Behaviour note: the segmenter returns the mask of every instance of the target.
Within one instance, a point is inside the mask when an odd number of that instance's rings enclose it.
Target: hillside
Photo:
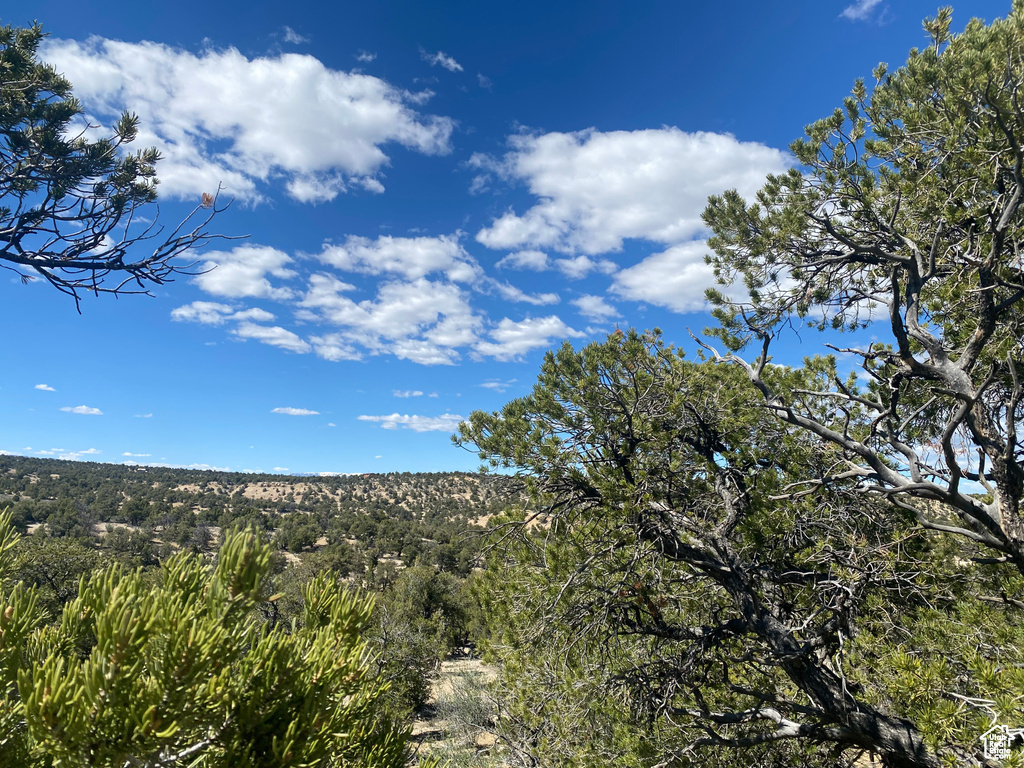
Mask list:
[[[365,639],[376,652],[374,670],[387,681],[386,712],[409,724],[417,716],[417,740],[459,750],[461,741],[444,741],[450,728],[443,702],[436,701],[436,677],[445,659],[467,659],[482,622],[469,586],[480,559],[486,522],[518,499],[517,487],[510,477],[466,473],[398,473],[319,477],[267,475],[131,466],[0,455],[0,511],[10,509],[15,527],[25,534],[15,551],[13,578],[36,589],[45,615],[56,622],[64,607],[79,594],[81,580],[115,562],[156,577],[162,563],[178,552],[192,552],[211,559],[230,528],[256,528],[278,550],[274,574],[266,584],[261,619],[271,625],[290,626],[302,613],[305,587],[320,574],[376,595],[377,608]]]
[[[371,571],[382,555],[408,565],[420,561],[465,574],[472,565],[476,548],[473,533],[511,502],[509,478],[469,473],[399,473],[317,477],[301,477],[131,466],[5,456],[0,457],[0,500],[11,505],[17,524],[30,531],[44,524],[51,535],[78,535],[103,537],[111,530],[143,531],[162,545],[206,550],[216,542],[222,529],[235,525],[250,525],[273,534],[280,548],[295,554],[342,542],[357,551]]]

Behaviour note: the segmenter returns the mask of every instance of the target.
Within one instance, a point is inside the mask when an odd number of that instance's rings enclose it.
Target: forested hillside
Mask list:
[[[505,477],[462,473],[402,473],[315,477],[296,477],[133,466],[2,456],[0,462],[0,499],[9,504],[17,526],[26,532],[44,526],[48,535],[82,537],[115,550],[129,540],[161,546],[209,551],[223,530],[234,525],[270,532],[281,549],[293,554],[345,552],[353,572],[374,568],[382,558],[391,563],[436,565],[440,570],[467,576],[479,551],[478,535],[490,517],[508,507],[510,483]]]
[[[8,582],[32,588],[37,615],[44,625],[55,622],[83,597],[82,586],[107,573],[110,565],[142,573],[142,584],[152,584],[178,558],[191,556],[196,563],[220,563],[230,531],[255,534],[267,543],[267,572],[259,584],[260,596],[253,604],[256,626],[280,627],[289,638],[311,604],[309,590],[332,584],[376,596],[375,608],[362,620],[361,636],[372,656],[372,671],[383,682],[372,715],[386,734],[398,722],[398,734],[427,703],[432,680],[444,658],[471,653],[473,640],[483,623],[470,592],[473,572],[480,567],[485,523],[520,498],[515,483],[507,476],[452,473],[294,477],[131,466],[5,456],[0,457],[0,501],[20,539],[9,548],[5,565]]]

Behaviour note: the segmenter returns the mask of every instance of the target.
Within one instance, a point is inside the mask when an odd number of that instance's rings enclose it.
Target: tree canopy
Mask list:
[[[873,753],[887,766],[937,766],[945,762],[971,764],[994,714],[1014,723],[1021,718],[1024,676],[1015,671],[1024,659],[1020,614],[992,595],[1021,590],[1021,578],[970,562],[977,551],[927,534],[913,519],[848,479],[795,494],[788,489],[836,462],[842,449],[807,432],[792,430],[761,405],[759,394],[740,368],[687,360],[657,337],[629,332],[575,352],[568,344],[546,357],[535,391],[495,413],[476,412],[460,429],[459,442],[473,445],[492,466],[515,469],[533,493],[533,504],[496,528],[505,535],[492,551],[485,610],[494,614],[489,651],[501,665],[505,737],[524,764],[750,764],[844,765]],[[765,381],[784,394],[823,385],[831,369],[765,369]]]
[[[1024,573],[1024,447],[1021,443],[1024,335],[1024,224],[1020,216],[1024,178],[1024,3],[1017,1],[1009,15],[988,25],[973,19],[959,35],[950,34],[951,10],[945,9],[924,24],[933,41],[894,72],[879,64],[873,90],[859,81],[841,110],[808,127],[806,137],[791,146],[802,167],[769,179],[754,201],[744,201],[735,191],[711,198],[703,217],[713,231],[711,260],[725,287],[710,293],[722,325],[713,330],[762,393],[766,406],[792,427],[809,431],[843,449],[840,460],[812,483],[850,477],[912,511],[922,525],[975,540]],[[825,388],[784,396],[770,388],[763,375],[775,340],[789,328],[800,325],[851,331],[869,328],[880,340],[834,348],[860,361],[856,380],[832,379]],[[757,358],[748,361],[737,353],[752,342],[758,346]],[[750,299],[728,298],[741,281]]]
[[[1024,608],[1024,447],[1021,442],[1024,345],[1024,231],[1020,213],[1024,179],[1024,4],[1018,0],[1005,20],[969,22],[962,34],[952,34],[949,8],[924,23],[932,42],[894,70],[880,64],[873,88],[860,81],[835,114],[813,124],[792,148],[800,167],[769,179],[751,202],[734,191],[710,198],[703,218],[712,232],[710,260],[723,286],[709,292],[719,324],[708,331],[725,349],[700,340],[708,360],[688,362],[654,335],[615,332],[605,343],[548,354],[533,393],[492,414],[475,412],[456,438],[493,465],[520,474],[533,496],[520,515],[500,523],[482,595],[503,620],[492,629],[488,652],[506,668],[498,687],[504,737],[522,764],[852,765],[874,754],[884,766],[996,765],[983,751],[982,735],[992,726],[1024,723],[1021,622]],[[841,374],[835,355],[808,357],[801,368],[778,366],[771,359],[781,336],[826,331],[852,333],[854,343],[822,345],[857,361],[855,373]]]
[[[218,190],[211,190],[184,221],[167,234],[147,208],[156,198],[158,152],[153,147],[130,153],[124,149],[137,138],[139,117],[127,112],[116,122],[109,137],[95,139],[92,126],[85,123],[81,104],[72,96],[72,84],[52,67],[37,60],[37,49],[44,35],[38,23],[30,28],[0,27],[0,266],[18,273],[26,281],[39,277],[78,302],[83,291],[115,294],[144,293],[180,274],[191,274],[192,265],[174,262],[178,257],[218,236],[205,229],[224,206],[218,203]],[[149,254],[135,255],[145,248]]]

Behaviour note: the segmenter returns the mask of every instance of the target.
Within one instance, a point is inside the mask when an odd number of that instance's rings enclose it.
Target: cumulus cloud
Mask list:
[[[74,73],[75,95],[81,99],[92,122],[111,124],[126,107],[142,117],[138,145],[158,147],[163,156],[160,168],[161,194],[198,200],[201,193],[215,191],[221,182],[235,199],[261,200],[263,184],[282,179],[288,194],[301,202],[323,202],[353,187],[381,190],[379,171],[390,162],[382,146],[392,143],[426,154],[447,154],[454,122],[446,117],[420,114],[412,107],[414,96],[381,79],[356,72],[333,71],[313,56],[290,53],[251,60],[233,48],[195,53],[152,42],[130,43],[93,37],[86,41],[47,40],[40,56],[63,72]]]
[[[60,454],[58,458],[62,460],[75,461],[79,460],[84,456],[88,456],[102,454],[101,450],[93,448],[77,451],[72,451]]]
[[[423,278],[410,282],[386,282],[381,285],[374,300],[357,301],[347,296],[355,288],[331,275],[319,273],[311,276],[307,292],[300,303],[302,319],[333,325],[336,330],[310,340],[317,354],[328,359],[353,359],[358,357],[360,347],[373,354],[390,353],[400,358],[427,365],[450,364],[460,357],[455,347],[467,346],[476,340],[483,321],[471,308],[466,293],[454,284],[431,281]]]
[[[237,311],[232,306],[214,302],[196,301],[171,310],[171,320],[195,322],[211,325],[221,325],[229,320],[238,321],[269,322],[275,319],[275,314],[259,308],[253,308]]]
[[[505,299],[509,301],[528,303],[537,306],[555,304],[559,303],[560,299],[559,295],[555,293],[528,294],[517,287],[506,282],[495,280],[488,278],[486,284],[493,288]]]
[[[700,217],[708,196],[734,187],[747,196],[759,188],[768,172],[783,172],[788,164],[786,154],[758,143],[737,141],[732,135],[703,132],[687,133],[671,126],[659,129],[602,132],[592,129],[578,132],[512,136],[509,141],[512,150],[499,160],[475,156],[469,164],[498,173],[510,181],[524,182],[539,201],[522,215],[510,209],[477,234],[477,240],[492,249],[552,249],[569,254],[593,255],[619,250],[626,238],[640,238],[669,245],[688,240],[704,229]]]
[[[393,390],[393,396],[400,398],[405,398],[418,397],[423,396],[424,392],[417,390]]]
[[[477,263],[462,247],[455,236],[423,237],[408,238],[404,237],[381,236],[374,240],[365,237],[349,236],[343,245],[326,244],[318,258],[323,262],[340,270],[374,275],[393,274],[412,280],[424,277],[432,273],[442,273],[452,281],[465,282],[473,280],[481,275],[482,271]]]
[[[60,410],[65,412],[82,415],[102,415],[102,411],[97,408],[84,405],[81,405],[72,407],[70,406],[61,407]]]
[[[491,332],[489,341],[481,340],[473,347],[478,354],[504,361],[516,359],[533,349],[546,348],[568,338],[578,338],[585,334],[568,326],[558,316],[553,315],[541,318],[529,318],[516,322],[504,317]]]
[[[214,302],[196,301],[171,310],[171,320],[194,322],[211,325],[218,325],[223,324],[234,310],[231,306]]]
[[[57,390],[50,385],[44,384],[38,384],[33,387],[37,390],[47,391],[51,392],[55,392]]]
[[[152,455],[149,453],[134,453],[125,451],[121,455],[127,457],[136,457],[134,458],[143,457],[149,457]]]
[[[609,304],[601,296],[588,295],[584,295],[569,302],[576,306],[580,314],[585,317],[594,321],[599,322],[618,316],[619,312],[616,308]]]
[[[233,313],[230,317],[231,320],[237,321],[250,320],[254,322],[269,322],[275,319],[275,314],[259,308],[251,308]]]
[[[271,412],[277,414],[281,414],[293,416],[300,416],[319,415],[319,411],[300,408],[288,407],[279,407],[271,409]]]
[[[856,0],[858,1],[848,6],[841,12],[840,16],[849,20],[856,21],[863,21],[870,17],[872,12],[883,0]]]
[[[705,289],[716,285],[712,268],[704,262],[704,255],[709,252],[706,242],[702,240],[678,245],[646,258],[635,266],[620,271],[615,277],[611,291],[621,297],[665,307],[680,313],[705,311],[706,307]]]
[[[555,267],[570,279],[582,279],[593,271],[605,274],[613,274],[617,268],[615,263],[606,259],[592,259],[587,256],[581,255],[573,258],[556,259]]]
[[[421,48],[421,56],[423,60],[428,62],[431,66],[435,66],[439,65],[451,72],[459,72],[463,71],[463,67],[452,57],[441,51],[431,54]]]
[[[329,333],[322,335],[311,336],[309,340],[315,354],[323,359],[334,362],[345,360],[360,360],[364,355],[343,334],[335,333]]]
[[[515,378],[505,381],[498,379],[490,379],[480,384],[480,387],[492,390],[499,393],[503,393],[513,384],[517,382]]]
[[[543,271],[549,269],[548,256],[544,252],[533,250],[525,250],[508,254],[496,263],[496,267],[503,268],[522,269],[536,271]]]
[[[302,354],[312,351],[311,345],[296,334],[279,326],[264,326],[249,322],[243,322],[232,333],[240,339],[253,339],[265,344]]]
[[[286,253],[268,246],[244,245],[229,251],[220,251],[207,253],[201,268],[205,271],[194,278],[194,282],[204,291],[213,295],[231,298],[253,297],[280,300],[291,298],[293,294],[292,288],[272,285],[267,275],[281,279],[296,277],[296,272],[288,266],[293,260]]]
[[[463,416],[448,413],[438,416],[413,415],[395,413],[388,415],[361,415],[356,418],[361,421],[380,423],[381,428],[392,430],[400,428],[408,429],[418,432],[440,431],[447,432],[453,432],[464,419]]]
[[[358,62],[364,63],[368,63],[373,61],[377,58],[377,54],[362,50],[360,50],[355,57]]]

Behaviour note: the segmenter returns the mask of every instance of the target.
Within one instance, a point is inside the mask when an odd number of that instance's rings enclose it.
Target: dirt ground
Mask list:
[[[429,754],[445,746],[449,748],[469,747],[465,736],[454,732],[461,729],[443,719],[437,706],[443,699],[458,695],[467,689],[463,684],[469,681],[488,682],[496,676],[497,670],[478,659],[457,659],[443,662],[432,687],[432,693],[428,703],[432,716],[417,718],[413,725],[413,737],[420,745],[420,752]],[[496,741],[495,733],[482,729],[475,729],[472,735],[472,747],[478,752],[490,751]]]

